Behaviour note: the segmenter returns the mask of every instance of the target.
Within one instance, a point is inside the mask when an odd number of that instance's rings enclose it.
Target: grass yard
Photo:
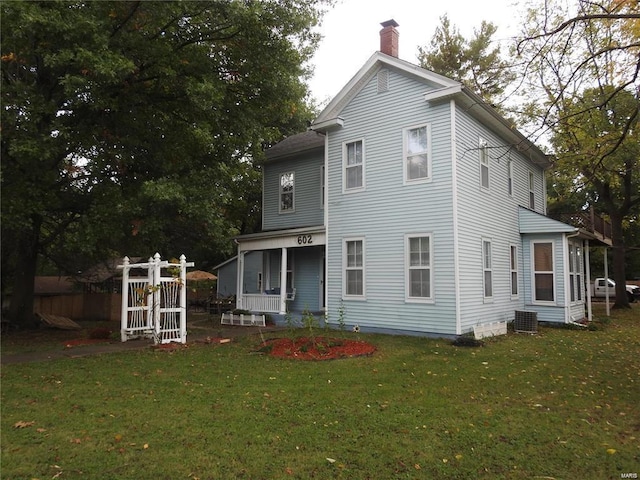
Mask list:
[[[254,353],[261,339],[257,335],[221,345],[196,344],[172,352],[153,349],[2,367],[1,470],[2,479],[372,479],[618,479],[640,471],[640,304],[628,312],[613,311],[612,319],[593,331],[542,327],[537,335],[512,334],[488,341],[483,348],[453,347],[449,341],[401,336],[359,335],[379,348],[373,356],[324,362],[284,360]]]

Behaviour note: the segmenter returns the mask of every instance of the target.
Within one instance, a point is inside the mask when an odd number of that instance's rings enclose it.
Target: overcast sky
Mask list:
[[[399,25],[399,58],[417,64],[417,46],[428,46],[442,15],[448,14],[451,24],[459,28],[465,38],[471,37],[474,28],[478,28],[483,20],[491,21],[499,27],[494,39],[505,40],[519,31],[521,13],[519,8],[513,5],[514,0],[451,0],[440,2],[425,0],[337,0],[336,6],[327,13],[320,31],[323,37],[313,61],[315,73],[310,83],[312,94],[323,107],[349,81],[372,54],[380,48],[379,32],[382,28],[380,23],[393,18]]]

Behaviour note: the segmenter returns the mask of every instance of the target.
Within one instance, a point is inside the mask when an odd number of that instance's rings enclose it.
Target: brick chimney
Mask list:
[[[397,58],[399,51],[399,32],[395,29],[400,25],[394,20],[392,19],[381,23],[383,28],[380,32],[380,52]]]

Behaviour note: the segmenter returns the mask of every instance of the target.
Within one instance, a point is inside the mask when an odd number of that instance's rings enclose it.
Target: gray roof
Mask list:
[[[273,160],[281,158],[285,158],[303,152],[316,149],[324,148],[325,140],[325,135],[311,130],[310,130],[290,136],[270,148],[266,152],[267,160]]]

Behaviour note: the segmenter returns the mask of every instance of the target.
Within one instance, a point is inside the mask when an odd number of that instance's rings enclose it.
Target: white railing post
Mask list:
[[[130,260],[126,255],[123,260],[122,268],[123,268],[121,304],[121,341],[124,342],[127,340],[127,335],[126,330],[128,326],[128,314],[129,292],[129,268]]]
[[[281,260],[280,283],[280,309],[279,314],[285,314],[287,309],[286,305],[287,287],[287,248],[283,246],[281,254]]]
[[[160,308],[161,294],[160,290],[161,286],[161,269],[160,265],[161,257],[157,251],[154,257],[150,261],[152,264],[150,269],[152,274],[152,279],[150,283],[150,304],[151,314],[156,343],[159,338],[161,326],[160,317]]]
[[[186,270],[187,266],[186,257],[183,253],[180,257],[180,282],[179,286],[180,290],[180,302],[179,306],[180,310],[179,314],[180,324],[180,339],[181,343],[186,343],[186,338],[187,334],[186,329],[187,305],[186,294]]]

